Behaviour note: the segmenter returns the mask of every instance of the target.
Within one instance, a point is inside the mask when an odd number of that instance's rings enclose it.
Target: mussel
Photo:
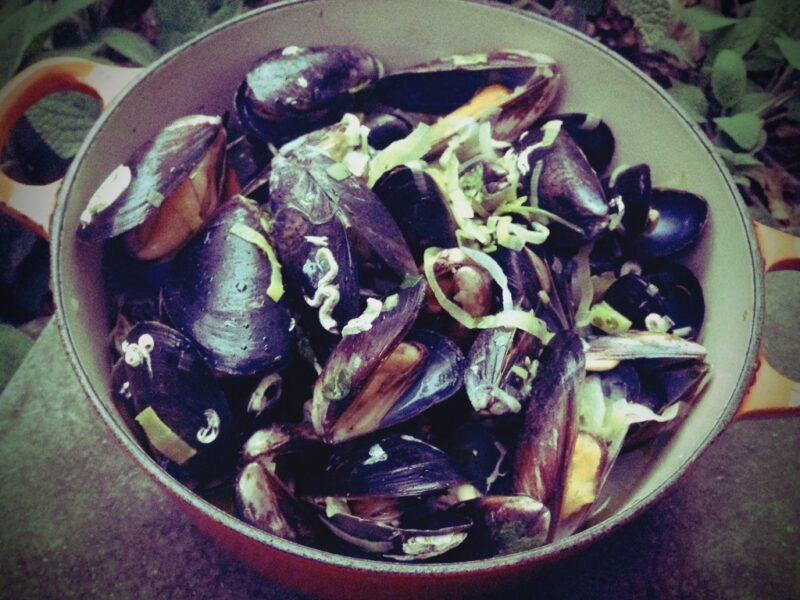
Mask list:
[[[420,281],[383,301],[383,308],[367,329],[344,337],[331,354],[315,385],[311,405],[311,419],[316,432],[334,444],[406,421],[451,396],[461,386],[465,361],[459,347],[440,333],[420,329],[409,331],[421,307],[424,296],[424,284]]]
[[[584,377],[585,359],[580,338],[574,332],[563,332],[556,335],[542,354],[538,376],[533,382],[522,429],[516,451],[514,470],[514,491],[539,501],[550,511],[551,525],[547,538],[548,542],[553,540],[558,527],[569,467],[577,433],[577,396]]]
[[[155,456],[173,474],[191,486],[207,486],[225,477],[226,471],[232,465],[234,432],[230,409],[222,390],[193,342],[177,331],[157,322],[141,322],[131,329],[122,345],[124,376],[117,377],[117,386],[124,378],[125,391],[135,412],[135,420],[144,433]]]
[[[599,179],[583,153],[562,125],[561,121],[548,121],[540,128],[527,131],[517,142],[518,154],[517,165],[520,172],[523,192],[528,195],[530,203],[555,215],[560,219],[550,224],[552,234],[549,239],[560,247],[577,247],[595,239],[608,227],[610,221],[609,206]]]
[[[466,55],[457,55],[409,67],[384,76],[376,84],[376,95],[383,103],[409,111],[444,115],[467,105],[467,114],[480,120],[489,117],[495,138],[511,141],[533,124],[552,102],[558,89],[560,74],[557,62],[547,55],[516,50],[500,50]],[[479,102],[473,101],[483,91],[483,99]]]
[[[478,494],[453,467],[446,454],[439,449],[408,434],[393,434],[370,440],[361,440],[338,447],[321,470],[303,474],[297,482],[297,493],[317,506],[321,520],[335,535],[361,550],[396,560],[419,560],[443,554],[463,542],[472,524],[471,519],[451,510],[448,502],[439,503],[436,499],[447,492],[454,494],[453,503],[475,498]]]
[[[163,289],[163,304],[172,323],[198,344],[214,370],[230,375],[251,375],[278,370],[292,358],[294,346],[294,323],[286,305],[280,274],[281,269],[264,226],[266,216],[258,205],[242,197],[238,197],[222,204],[204,230],[175,257],[172,266],[172,276]]]
[[[549,115],[542,121],[551,121],[558,120],[581,149],[595,172],[599,175],[603,174],[613,159],[616,143],[612,132],[607,123],[598,116],[590,113],[564,113],[562,114]]]
[[[412,165],[399,165],[383,174],[373,186],[373,190],[390,212],[399,226],[416,262],[420,265],[425,250],[431,246],[449,248],[456,246],[456,224],[448,206],[431,176],[418,166]]]
[[[172,121],[150,141],[139,148],[129,160],[112,171],[92,196],[82,214],[78,237],[87,241],[99,241],[125,234],[128,249],[139,258],[145,260],[164,258],[182,246],[205,222],[220,201],[225,160],[225,132],[221,116],[191,115]]]
[[[382,73],[383,67],[375,57],[358,48],[346,46],[301,47],[289,46],[271,51],[257,62],[248,72],[236,95],[235,102],[240,121],[252,134],[277,145],[335,121],[351,106],[356,93],[370,87]]]

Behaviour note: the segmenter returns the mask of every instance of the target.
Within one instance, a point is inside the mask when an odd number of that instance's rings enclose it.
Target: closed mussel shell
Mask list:
[[[148,228],[135,234],[130,240],[131,250],[144,259],[160,258],[182,245],[201,225],[217,205],[224,163],[225,130],[220,116],[190,115],[173,121],[158,133],[154,139],[141,146],[126,163],[117,167],[106,179],[94,194],[82,214],[78,237],[87,241],[98,241],[114,237],[144,225]],[[163,208],[168,213],[163,218],[158,210]],[[161,239],[153,239],[155,233],[163,234]],[[167,221],[161,226],[157,220]]]
[[[632,238],[640,234],[647,225],[651,202],[652,188],[650,169],[645,163],[632,166],[623,166],[616,169],[605,184],[607,198],[611,199],[620,196],[624,205],[624,211],[621,221],[625,237]]]
[[[247,74],[236,95],[235,102],[240,121],[250,132],[266,141],[279,144],[335,121],[353,102],[354,94],[369,87],[382,74],[382,66],[378,60],[359,48],[344,46],[301,47],[289,46],[271,52],[258,61]]]
[[[383,174],[373,186],[373,190],[387,208],[397,223],[417,263],[421,264],[424,251],[430,247],[452,248],[457,245],[455,234],[456,223],[435,182],[423,169],[414,166],[400,165]]]
[[[564,127],[583,152],[593,169],[599,176],[603,174],[613,158],[615,149],[615,139],[607,123],[595,115],[586,113],[565,113],[547,116],[547,120],[561,120]]]
[[[179,332],[157,322],[142,322],[131,328],[123,345],[125,374],[137,421],[146,434],[151,447],[160,458],[165,459],[173,471],[207,481],[229,457],[228,452],[232,431],[231,414],[224,394],[194,344]]]
[[[410,435],[394,433],[375,438],[366,438],[343,444],[334,448],[328,461],[316,473],[311,469],[304,473],[297,473],[295,482],[298,495],[316,498],[328,497],[347,498],[391,497],[396,498],[417,496],[441,491],[467,482],[442,450]]]
[[[277,261],[270,258],[271,248],[262,224],[263,213],[257,205],[241,197],[222,204],[204,231],[177,255],[173,263],[173,276],[163,289],[163,301],[167,314],[176,327],[196,342],[214,370],[228,375],[250,375],[278,369],[288,361],[294,348],[294,325],[282,299],[282,286],[278,284]]]
[[[521,136],[517,143],[518,154],[517,165],[519,169],[522,193],[530,195],[531,203],[558,216],[569,223],[569,227],[557,222],[550,223],[551,234],[547,241],[559,247],[576,247],[594,239],[607,228],[609,221],[609,207],[600,181],[583,153],[560,122],[556,120],[547,122],[540,128],[530,130]]]

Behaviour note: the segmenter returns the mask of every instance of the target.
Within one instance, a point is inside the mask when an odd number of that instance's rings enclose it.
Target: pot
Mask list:
[[[582,34],[533,14],[499,6],[455,0],[397,0],[378,4],[367,0],[309,1],[269,6],[219,26],[140,71],[69,58],[46,60],[17,75],[0,94],[0,141],[4,141],[13,122],[38,98],[54,90],[77,89],[99,96],[107,108],[90,133],[61,185],[54,213],[49,217],[57,183],[37,188],[0,178],[0,204],[51,240],[53,286],[59,329],[65,350],[83,388],[115,440],[129,452],[133,462],[160,485],[213,540],[255,570],[280,583],[321,597],[461,597],[487,592],[587,546],[628,521],[662,497],[735,416],[795,409],[800,403],[800,387],[772,370],[760,354],[765,269],[799,268],[798,240],[752,222],[729,173],[704,135],[659,86],[620,57]],[[538,549],[485,560],[455,563],[397,564],[351,558],[302,546],[264,533],[222,511],[172,479],[143,450],[117,410],[110,394],[110,358],[105,342],[109,326],[103,295],[100,248],[76,240],[79,216],[91,194],[113,168],[169,121],[189,113],[221,114],[231,108],[232,96],[252,62],[278,46],[355,43],[375,53],[390,70],[443,55],[509,47],[545,52],[559,60],[565,81],[554,111],[590,111],[603,117],[618,137],[616,163],[650,163],[654,185],[685,188],[708,199],[710,215],[706,237],[687,259],[704,286],[708,316],[702,335],[714,377],[680,428],[669,439],[660,441],[645,458],[623,466],[610,482],[613,501],[582,531],[566,539]]]

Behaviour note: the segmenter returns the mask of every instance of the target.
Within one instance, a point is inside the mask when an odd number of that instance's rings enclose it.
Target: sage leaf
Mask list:
[[[103,32],[102,41],[111,48],[131,61],[142,66],[147,66],[158,58],[160,54],[156,48],[150,44],[148,40],[134,32],[123,29],[115,28],[108,28]]]
[[[713,119],[717,126],[727,135],[741,148],[745,150],[750,150],[756,147],[760,140],[763,127],[762,122],[756,113],[750,112],[742,112],[729,117],[720,117]]]
[[[732,170],[749,167],[761,166],[764,164],[749,152],[738,152],[719,146],[716,149],[720,156]]]
[[[703,6],[695,6],[682,11],[680,15],[681,20],[690,26],[702,32],[706,32],[727,27],[736,23],[737,19],[726,17],[713,9]]]
[[[694,121],[700,123],[705,122],[709,106],[704,92],[702,88],[680,82],[673,82],[672,86],[669,88],[669,92],[672,96],[687,112]]]
[[[27,48],[36,36],[32,23],[41,18],[44,11],[44,5],[37,0],[12,12],[7,9],[3,11],[5,18],[0,24],[0,85],[4,84],[7,80],[11,78],[22,62]]]
[[[66,19],[67,17],[96,3],[96,0],[61,0],[51,5],[44,13],[42,18],[37,20],[34,24],[35,36],[48,31]]]
[[[708,50],[709,61],[713,61],[719,52],[724,49],[732,50],[741,56],[743,56],[752,48],[759,38],[763,25],[763,20],[759,17],[750,17],[737,20],[734,26],[722,30],[714,31],[710,36]]]
[[[652,47],[662,38],[667,36],[667,32],[672,28],[672,12],[670,0],[615,0],[614,4],[621,13],[633,19],[635,27],[640,33],[645,44]]]
[[[25,115],[29,123],[46,144],[59,156],[64,159],[70,159],[76,154],[86,135],[101,111],[101,103],[95,98],[78,92],[57,92],[47,96],[29,108]]]
[[[93,4],[97,0],[62,0],[51,5],[45,3],[40,0],[35,0],[31,3],[21,6],[17,3],[2,7],[0,23],[0,86],[10,79],[19,67],[31,46],[38,40],[39,44],[43,43],[42,36],[56,25],[72,14]]]
[[[754,0],[752,14],[760,17],[765,21],[758,41],[759,47],[764,54],[770,57],[782,60],[783,56],[776,42],[777,37],[786,37],[796,39],[800,38],[800,11],[795,0]]]
[[[779,37],[774,40],[781,52],[783,56],[794,69],[800,70],[800,39],[792,39],[784,37]]]
[[[752,93],[745,93],[735,107],[736,112],[753,112],[758,113],[760,109],[770,102],[773,98],[772,94],[765,92],[754,92]]]
[[[724,108],[730,108],[739,102],[744,92],[747,79],[746,74],[746,68],[743,60],[738,54],[731,50],[721,50],[713,63],[711,75],[711,85],[714,96]]]

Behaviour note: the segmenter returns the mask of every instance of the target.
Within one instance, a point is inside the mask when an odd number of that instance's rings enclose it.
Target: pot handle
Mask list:
[[[13,126],[29,107],[48,94],[59,91],[79,91],[98,98],[105,109],[113,99],[142,69],[103,64],[76,57],[57,57],[36,62],[13,77],[0,91],[0,147],[4,146]],[[0,209],[33,231],[45,238],[49,238],[50,220],[57,197],[61,179],[45,185],[31,185],[19,182],[0,171]]]
[[[759,348],[757,368],[750,387],[736,415],[737,419],[750,416],[778,415],[793,412],[800,412],[800,383],[781,374],[770,365],[764,356],[763,345]],[[763,259],[765,272],[785,270],[800,270],[800,238],[754,221],[754,228]]]

